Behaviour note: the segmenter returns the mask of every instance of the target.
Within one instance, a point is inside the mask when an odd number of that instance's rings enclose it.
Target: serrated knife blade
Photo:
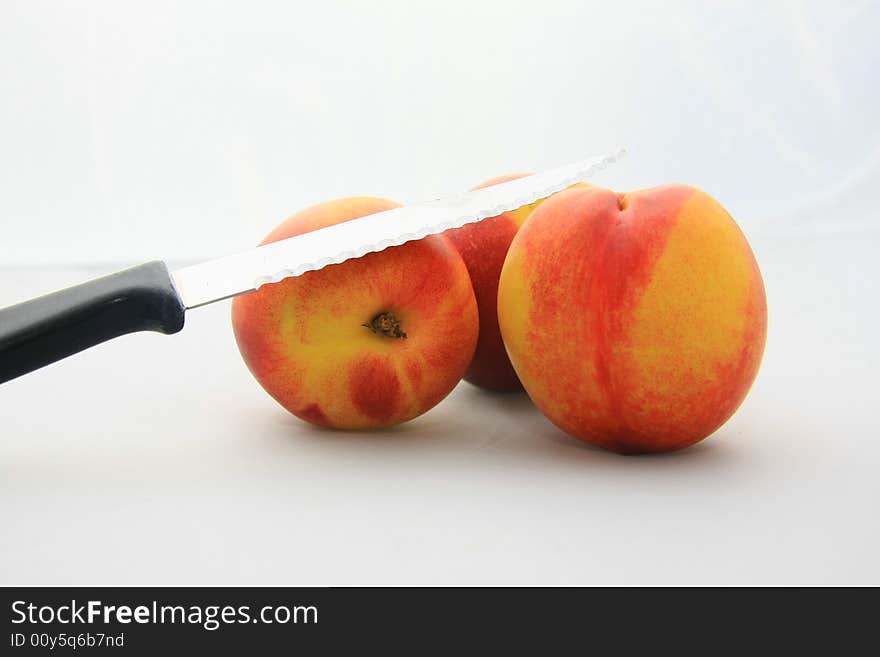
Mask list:
[[[257,289],[263,284],[272,283],[313,270],[395,246],[513,210],[547,197],[573,184],[587,179],[618,158],[619,154],[615,156],[593,157],[562,167],[492,186],[423,203],[401,207],[351,220],[315,231],[180,269],[172,273],[172,278],[186,308],[190,309]]]
[[[122,334],[146,330],[174,333],[182,329],[186,310],[255,290],[264,285],[436,234],[528,205],[593,176],[623,155],[623,150],[615,155],[593,157],[562,167],[461,194],[377,213],[170,272],[164,262],[155,261],[0,310],[0,384]]]

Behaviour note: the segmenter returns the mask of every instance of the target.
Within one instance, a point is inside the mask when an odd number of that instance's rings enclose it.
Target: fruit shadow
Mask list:
[[[545,418],[524,393],[491,393],[462,382],[448,404],[441,404],[416,420],[392,427],[376,430],[342,431],[309,425],[286,413],[282,420],[282,432],[273,432],[275,447],[284,452],[306,446],[320,453],[342,452],[348,455],[365,452],[375,455],[387,452],[390,457],[412,452],[440,460],[456,461],[469,454],[487,458],[495,457],[504,463],[518,462],[536,467],[568,467],[637,470],[661,468],[719,468],[734,467],[746,458],[743,450],[736,447],[737,439],[723,428],[707,439],[685,449],[659,454],[621,455],[596,447],[567,435]]]
[[[524,393],[518,395],[489,393],[470,386],[466,394],[473,396],[474,402],[488,406],[493,414],[514,415],[516,429],[501,436],[484,440],[479,444],[478,449],[496,450],[539,463],[580,467],[600,464],[603,469],[613,467],[630,470],[659,467],[677,469],[685,467],[725,467],[734,466],[745,461],[745,452],[736,446],[736,437],[723,427],[709,438],[687,448],[663,453],[623,455],[590,444],[568,435],[548,420]]]

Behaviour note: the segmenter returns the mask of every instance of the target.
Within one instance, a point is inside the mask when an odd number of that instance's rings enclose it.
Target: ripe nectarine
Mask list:
[[[410,420],[432,408],[456,386],[470,362],[478,335],[477,306],[464,262],[446,237],[439,234],[264,286],[255,292],[233,299],[232,318],[237,344],[249,369],[266,391],[291,413],[314,424],[338,428],[364,428],[386,426]],[[398,206],[391,201],[375,198],[348,198],[313,206],[289,218],[268,235],[263,244]]]
[[[473,359],[464,376],[465,380],[479,387],[500,392],[521,391],[522,387],[506,353],[498,325],[497,310],[498,283],[502,266],[510,244],[519,228],[539,202],[455,229],[445,232],[457,248],[467,267],[474,290],[479,310],[479,336]],[[476,187],[478,189],[522,177],[528,174],[513,174],[490,180]]]
[[[500,330],[514,367],[530,397],[551,421],[568,433],[590,443],[623,453],[662,451],[685,447],[713,433],[734,413],[744,399],[758,371],[766,340],[767,310],[762,276],[745,236],[721,205],[704,192],[680,184],[624,194],[598,188],[569,189],[549,199],[534,211],[513,240],[501,273],[498,300]]]

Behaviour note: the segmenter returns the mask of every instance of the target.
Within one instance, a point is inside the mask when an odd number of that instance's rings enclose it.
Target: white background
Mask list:
[[[880,183],[880,9],[876,3],[718,3],[460,2],[0,2],[0,306],[152,257],[181,263],[250,246],[282,218],[308,204],[344,195],[383,195],[405,202],[432,198],[510,171],[538,170],[625,146],[629,156],[595,181],[624,190],[679,180],[702,187],[721,200],[746,230],[764,272],[770,307],[770,333],[764,367],[742,410],[712,438],[682,453],[627,459],[582,446],[556,431],[526,400],[483,395],[467,385],[417,421],[388,433],[346,434],[314,430],[281,411],[249,377],[232,343],[226,303],[191,313],[180,336],[129,335],[0,388],[0,583],[880,583],[879,438],[876,423],[878,244],[877,188]]]
[[[880,8],[873,2],[650,3],[477,1],[175,2],[1,0],[0,17],[0,263],[119,262],[158,258],[185,260],[238,250],[255,243],[282,218],[309,204],[333,197],[363,194],[386,196],[406,202],[432,198],[507,172],[545,169],[592,154],[628,148],[630,159],[610,173],[605,183],[627,190],[680,180],[703,188],[719,198],[748,230],[865,176],[880,177],[880,48],[876,48]]]

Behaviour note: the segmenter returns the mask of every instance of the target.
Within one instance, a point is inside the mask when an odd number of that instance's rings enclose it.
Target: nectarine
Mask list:
[[[304,420],[328,427],[355,429],[386,426],[410,420],[433,407],[455,387],[470,362],[478,335],[477,307],[465,265],[448,239],[439,234],[264,286],[233,301],[232,318],[237,343],[248,368],[267,392],[289,411]],[[349,198],[313,206],[289,218],[268,235],[263,244],[398,206],[391,201],[375,198]]]
[[[685,447],[713,433],[737,410],[755,379],[764,350],[767,321],[765,291],[757,263],[743,233],[721,205],[704,192],[679,184],[624,194],[598,188],[569,189],[549,199],[531,214],[512,242],[500,278],[498,309],[501,332],[513,365],[528,394],[549,419],[571,435],[621,453],[661,451]]]
[[[464,376],[465,380],[479,387],[502,392],[522,390],[522,387],[506,353],[498,326],[497,309],[498,281],[507,251],[518,229],[540,201],[518,209],[446,232],[464,260],[474,289],[479,311],[479,336],[473,359]],[[475,189],[486,187],[522,177],[528,174],[514,174],[493,179],[479,185]]]

